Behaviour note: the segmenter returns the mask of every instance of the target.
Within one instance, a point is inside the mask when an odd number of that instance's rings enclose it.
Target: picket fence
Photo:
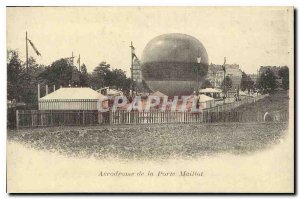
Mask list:
[[[120,110],[101,113],[93,110],[16,110],[16,128],[29,128],[36,127],[59,126],[83,126],[108,124],[112,125],[127,124],[148,124],[171,123],[205,123],[228,122],[249,122],[248,118],[243,117],[243,112],[233,111],[235,108],[243,104],[249,103],[253,103],[265,97],[265,94],[254,98],[246,98],[240,101],[219,105],[208,109],[204,109],[200,112],[179,112],[152,110],[150,112],[142,111],[143,112],[133,111],[128,112],[125,110]],[[264,119],[262,115],[264,113],[260,113],[257,117],[250,121],[261,121]],[[287,120],[288,114],[281,116],[283,114],[278,113],[280,120]]]

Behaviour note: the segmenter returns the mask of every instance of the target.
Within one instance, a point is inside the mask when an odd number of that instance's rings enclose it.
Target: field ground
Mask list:
[[[287,123],[266,123],[248,124],[233,123],[229,124],[192,124],[188,125],[184,124],[177,124],[126,126],[120,126],[96,128],[85,129],[78,127],[67,127],[63,129],[55,128],[14,131],[8,131],[8,141],[18,142],[37,149],[58,152],[64,155],[71,156],[82,156],[80,157],[92,156],[101,158],[110,157],[114,157],[124,159],[154,159],[169,158],[177,156],[185,158],[222,153],[241,154],[245,154],[260,150],[280,141],[287,128]]]
[[[266,112],[272,113],[274,111],[284,112],[289,110],[289,99],[288,92],[286,91],[277,91],[277,92],[266,97],[265,98],[258,101],[254,104],[245,104],[238,107],[235,110],[243,113],[243,118],[245,118],[245,120],[252,121],[256,121],[257,113],[261,113],[263,114]]]

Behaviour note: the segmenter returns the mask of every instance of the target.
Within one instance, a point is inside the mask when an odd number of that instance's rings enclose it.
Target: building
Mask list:
[[[210,63],[212,64],[209,65],[207,79],[210,81],[213,86],[213,87],[220,88],[224,79],[224,74],[223,65],[218,65]],[[232,84],[235,85],[240,85],[242,77],[242,72],[240,69],[238,64],[225,64],[225,76],[229,76],[232,81]]]
[[[207,79],[209,80],[213,87],[218,88],[220,88],[223,80],[224,80],[224,70],[222,69],[222,65],[220,65],[210,64],[208,68],[208,70]]]

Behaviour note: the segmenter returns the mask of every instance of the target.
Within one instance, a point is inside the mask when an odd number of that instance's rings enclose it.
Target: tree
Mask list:
[[[251,88],[252,89],[253,89],[254,83],[251,78],[252,77],[248,76],[245,72],[242,72],[242,77],[240,86],[242,91],[248,90],[249,92]]]
[[[98,88],[98,89],[109,85],[107,85],[108,81],[109,77],[108,78],[110,71],[110,65],[103,61],[93,70],[92,74],[92,78],[90,82],[91,83],[90,87],[91,86]]]
[[[282,66],[278,72],[279,77],[283,78],[282,79],[282,86],[284,90],[288,90],[289,88],[289,68],[286,66],[283,67]]]
[[[91,79],[91,86],[98,88],[107,87],[105,86],[113,87],[117,89],[129,90],[130,86],[130,79],[126,77],[126,72],[120,69],[113,69],[113,71],[110,67],[110,65],[105,62],[101,62],[93,71]]]
[[[81,67],[81,69],[79,77],[79,85],[84,87],[88,87],[89,85],[89,79],[90,77],[88,73],[87,72],[87,68],[85,64],[84,63]]]
[[[269,92],[273,92],[278,86],[276,81],[276,77],[273,71],[269,69],[268,69],[263,73],[262,73],[259,79],[259,87],[265,91]]]
[[[120,69],[115,69],[111,71],[109,82],[108,86],[115,86],[117,89],[128,90],[130,89],[130,79],[126,77],[126,72]]]
[[[7,98],[10,100],[22,101],[22,95],[24,94],[25,76],[25,68],[22,67],[23,63],[20,59],[18,51],[10,50],[8,50],[7,53]]]
[[[74,76],[77,70],[75,66],[72,66],[70,62],[66,59],[62,58],[53,62],[51,65],[46,67],[44,72],[39,75],[39,78],[43,83],[48,84],[55,85],[58,87],[62,85],[62,86],[66,86],[70,84],[74,84]]]
[[[28,59],[28,70],[26,64],[26,63],[21,61],[19,57],[18,51],[12,50],[8,50],[7,53],[7,99],[12,100],[14,99],[18,102],[25,102],[26,104],[37,105],[37,88],[38,78],[39,74],[43,72],[44,68],[43,66],[37,64],[34,58],[30,57]]]
[[[201,86],[201,89],[209,88],[213,88],[213,86],[209,80],[207,79],[206,79]]]
[[[226,91],[230,90],[232,87],[232,81],[229,76],[226,76],[221,85],[221,86],[223,89],[224,92],[224,83],[226,88],[225,89],[225,91]]]

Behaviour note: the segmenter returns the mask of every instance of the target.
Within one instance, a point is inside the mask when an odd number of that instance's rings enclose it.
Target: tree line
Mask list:
[[[7,99],[16,101],[17,102],[23,102],[27,104],[37,104],[37,85],[40,84],[42,88],[49,84],[49,92],[53,91],[54,84],[56,88],[70,86],[87,87],[91,87],[94,89],[99,89],[107,86],[127,92],[129,91],[131,82],[124,71],[120,69],[112,69],[110,65],[103,61],[98,64],[90,74],[87,70],[87,66],[83,63],[80,68],[80,70],[74,65],[71,59],[63,58],[56,60],[47,66],[37,63],[33,57],[29,57],[28,62],[28,69],[26,66],[26,62],[20,59],[19,52],[15,50],[7,50]],[[45,95],[45,90],[41,88],[41,96]]]
[[[257,81],[255,82],[253,81],[251,77],[244,72],[242,72],[241,82],[240,85],[240,89],[243,91],[248,91],[259,90],[262,92],[267,93],[271,93],[275,91],[276,89],[281,88],[285,90],[289,90],[289,69],[287,66],[283,66],[279,69],[277,74],[275,74],[275,72],[269,68],[260,74]],[[224,80],[223,80],[221,84],[221,88],[224,88],[224,83],[227,90],[230,90],[233,86],[231,78],[227,75]],[[202,89],[207,88],[213,88],[213,86],[207,78],[202,85],[201,87]]]

